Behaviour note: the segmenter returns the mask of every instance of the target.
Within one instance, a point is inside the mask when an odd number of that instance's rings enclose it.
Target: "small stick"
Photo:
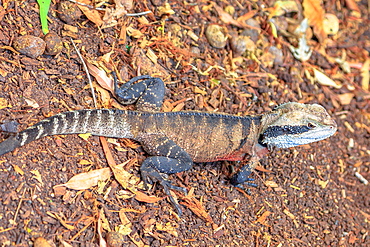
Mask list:
[[[97,108],[96,98],[90,75],[86,64],[78,49],[72,39],[72,38],[70,39],[79,57],[81,61],[85,71],[87,75],[88,81],[92,92],[93,100],[95,108]]]

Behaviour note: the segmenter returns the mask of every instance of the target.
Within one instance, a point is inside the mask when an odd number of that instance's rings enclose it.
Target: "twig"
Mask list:
[[[83,6],[93,9],[99,10],[102,11],[106,11],[106,9],[104,8],[96,7],[83,3],[79,2],[75,0],[69,0],[69,1],[77,4]],[[146,11],[137,13],[127,13],[126,16],[134,16],[132,17],[138,16],[145,15],[153,12],[149,10],[150,11]]]
[[[84,60],[75,44],[72,39],[72,38],[70,39],[80,59],[85,71],[87,75],[88,81],[92,92],[93,100],[95,108],[97,108],[96,98],[92,82],[87,66]]]
[[[104,11],[106,11],[106,9],[97,7],[94,7],[90,5],[76,1],[77,0],[69,0],[69,1],[77,4],[83,6],[93,9]]]
[[[145,15],[153,12],[149,10],[150,11],[146,11],[137,13],[127,13],[126,16],[138,16]]]

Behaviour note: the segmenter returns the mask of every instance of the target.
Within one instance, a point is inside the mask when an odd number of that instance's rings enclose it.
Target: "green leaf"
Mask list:
[[[40,8],[40,14],[39,12],[41,24],[42,26],[42,30],[45,35],[48,33],[49,33],[48,25],[47,16],[49,9],[51,1],[52,0],[37,0],[38,3]]]

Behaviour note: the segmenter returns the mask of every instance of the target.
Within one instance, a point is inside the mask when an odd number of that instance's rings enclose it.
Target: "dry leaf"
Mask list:
[[[103,21],[101,17],[99,12],[97,10],[88,8],[88,7],[80,5],[77,5],[89,20],[94,23],[98,26],[101,26],[103,23]],[[91,1],[87,0],[77,0],[80,2],[88,5],[92,5]]]
[[[265,184],[267,187],[275,188],[279,187],[277,183],[273,181],[266,181]]]
[[[320,42],[321,43],[325,40],[327,36],[324,30],[324,20],[325,12],[321,5],[321,0],[303,0],[302,6],[303,4],[304,9],[303,13],[305,18],[307,18],[309,21],[310,26],[313,26],[313,30],[315,34]]]
[[[256,10],[252,10],[237,18],[237,22],[242,23],[244,23],[251,18],[257,14],[259,12]]]
[[[319,84],[327,86],[331,86],[338,89],[342,87],[342,86],[337,84],[331,79],[323,73],[316,69],[312,69],[314,70],[314,75],[315,79]]]
[[[270,211],[266,211],[253,223],[261,223],[263,225],[268,226],[267,222],[266,224],[267,218],[271,213]]]
[[[88,172],[82,173],[79,174],[72,177],[67,183],[59,185],[53,186],[55,187],[60,186],[64,186],[71,189],[77,190],[81,190],[88,189],[92,187],[97,185],[99,181],[103,181],[108,179],[110,178],[112,174],[110,168],[104,168],[100,169],[94,170]]]
[[[266,9],[269,13],[270,12],[268,20],[274,17],[283,15],[289,13],[295,12],[299,12],[299,10],[298,5],[296,1],[291,1],[287,0],[289,1],[277,1],[275,2],[273,7]]]
[[[8,101],[4,98],[0,98],[0,109],[3,109],[8,107]]]
[[[87,139],[93,135],[90,133],[84,133],[82,134],[78,134],[78,136],[85,140],[89,140]]]
[[[212,218],[206,211],[201,202],[192,196],[190,196],[190,192],[188,195],[183,198],[184,200],[181,204],[186,206],[195,214],[199,217],[203,219],[207,222],[214,223]]]
[[[43,183],[41,175],[39,171],[37,170],[33,170],[30,172],[34,175],[33,178],[35,178],[37,180],[43,185]]]
[[[241,28],[244,26],[239,22],[233,19],[233,18],[230,14],[226,12],[219,6],[216,3],[212,2],[212,3],[218,14],[220,19],[226,24],[231,24]]]
[[[13,165],[13,169],[16,170],[14,171],[23,176],[24,175],[24,171],[17,165]]]
[[[178,237],[178,233],[176,228],[179,226],[172,226],[173,223],[172,222],[168,222],[164,225],[163,226],[160,222],[156,222],[156,227],[158,231],[164,231],[169,233],[176,237]]]
[[[343,94],[338,94],[337,96],[339,100],[342,105],[349,105],[351,101],[355,95],[352,93],[345,93]]]
[[[357,13],[358,17],[361,17],[361,12],[355,0],[345,0],[346,4],[346,5],[348,8],[349,9]]]
[[[101,70],[89,62],[85,59],[84,60],[88,68],[89,73],[93,76],[101,87],[113,93],[114,90],[113,81],[111,78],[109,78],[104,70]]]
[[[128,35],[134,38],[139,38],[143,36],[144,35],[140,30],[136,29],[135,30],[132,26],[128,26],[130,27],[127,27],[126,31]]]
[[[370,58],[367,58],[367,59],[363,65],[361,69],[361,74],[362,78],[361,83],[362,89],[368,91],[369,89],[369,77],[370,79],[369,72],[370,62]]]
[[[156,9],[158,9],[158,15],[161,16],[166,14],[167,15],[171,15],[176,13],[171,9],[171,8],[170,4],[166,2],[164,6],[160,6]]]
[[[39,104],[33,99],[28,98],[24,97],[25,102],[26,100],[27,105],[33,108],[39,108]]]
[[[164,199],[166,197],[161,197],[149,196],[146,194],[142,192],[138,191],[136,193],[135,199],[142,202],[151,203],[155,203],[159,201]]]

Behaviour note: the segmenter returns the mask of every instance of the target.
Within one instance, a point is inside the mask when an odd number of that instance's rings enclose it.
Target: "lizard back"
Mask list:
[[[130,138],[140,142],[147,141],[144,147],[148,153],[154,155],[150,150],[155,149],[156,142],[151,144],[149,140],[151,135],[163,135],[172,140],[189,154],[195,162],[211,161],[220,160],[240,147],[242,143],[249,142],[251,150],[254,142],[258,139],[257,131],[261,117],[257,116],[239,117],[231,115],[214,113],[194,112],[162,112],[154,113],[113,109],[94,109],[92,110],[83,110],[61,113],[43,120],[11,137],[0,143],[0,155],[7,153],[19,147],[46,136],[61,134],[69,134],[90,133],[94,135],[118,138]]]

